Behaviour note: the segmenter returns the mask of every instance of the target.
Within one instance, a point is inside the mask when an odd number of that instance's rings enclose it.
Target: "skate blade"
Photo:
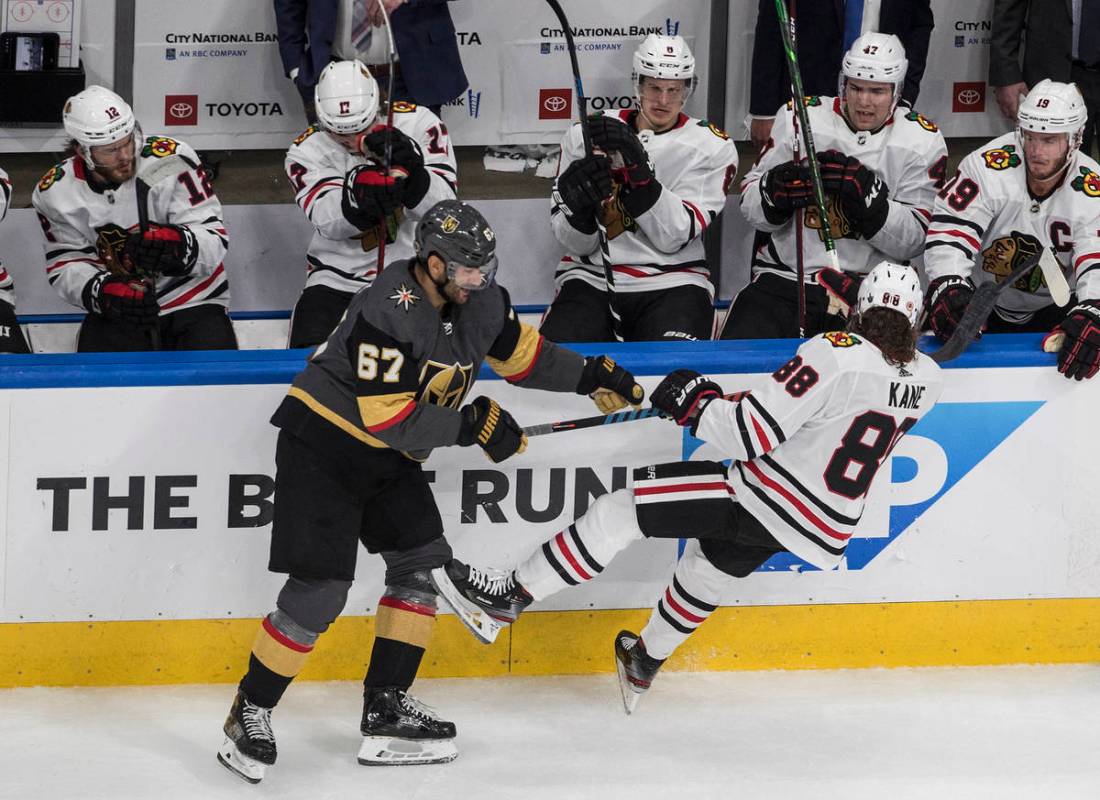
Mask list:
[[[635,710],[644,691],[640,691],[636,690],[630,681],[626,673],[625,667],[621,660],[616,656],[615,660],[621,694],[625,712],[627,715],[631,715]]]
[[[422,740],[414,740],[384,736],[365,736],[357,757],[359,764],[367,766],[388,766],[421,765],[445,763],[455,760],[458,754],[454,739]]]
[[[263,779],[267,765],[241,754],[237,749],[235,743],[227,737],[217,754],[218,761],[229,770],[251,784],[257,784]]]
[[[431,570],[431,581],[437,592],[476,638],[484,644],[492,644],[506,624],[494,618],[464,598],[447,575],[444,566]]]

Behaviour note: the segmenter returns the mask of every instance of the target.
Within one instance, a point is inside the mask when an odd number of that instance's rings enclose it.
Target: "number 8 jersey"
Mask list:
[[[860,335],[833,331],[806,341],[794,357],[771,376],[763,388],[753,390],[738,402],[714,400],[703,409],[696,436],[716,446],[733,459],[727,479],[735,497],[790,552],[823,570],[837,566],[861,514],[874,476],[900,438],[935,405],[943,386],[940,367],[922,352],[904,366],[890,365],[875,345]]]

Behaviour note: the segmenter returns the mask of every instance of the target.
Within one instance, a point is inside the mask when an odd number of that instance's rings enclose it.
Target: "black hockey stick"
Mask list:
[[[565,431],[596,427],[657,417],[669,418],[658,409],[652,406],[643,409],[615,412],[615,413],[534,425],[522,428],[523,433],[529,437],[538,436]],[[723,395],[723,399],[734,401],[740,400],[747,392],[737,392]]]
[[[999,294],[1006,288],[1014,284],[1016,280],[1036,267],[1048,252],[1044,247],[1038,252],[1027,257],[1001,282],[990,281],[983,284],[975,290],[955,330],[941,348],[929,355],[936,363],[944,363],[960,356],[976,338],[996,304]]]
[[[395,74],[397,63],[397,52],[389,15],[386,10],[384,3],[379,2],[378,7],[382,15],[387,36],[388,58],[387,116],[383,158],[383,175],[389,177],[392,164],[392,136],[394,113],[394,100]],[[379,275],[384,268],[385,247],[389,229],[389,221],[384,218],[380,224],[377,265]]]
[[[593,150],[587,116],[587,101],[584,92],[571,28],[563,10],[557,0],[545,0],[557,17],[562,29],[568,51],[575,84],[578,111],[584,149],[586,157],[593,156]],[[611,260],[606,229],[601,213],[597,211],[596,218],[598,238],[608,295],[608,308],[611,318],[613,332],[617,341],[623,341],[621,319],[615,307],[614,276]]]

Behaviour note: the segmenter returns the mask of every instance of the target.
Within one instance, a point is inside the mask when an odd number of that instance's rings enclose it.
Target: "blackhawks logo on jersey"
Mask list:
[[[462,401],[471,385],[472,364],[443,364],[429,359],[422,370],[420,382],[419,402],[456,409],[460,407]]]
[[[1100,196],[1100,175],[1086,167],[1082,166],[1080,169],[1080,175],[1071,181],[1071,187],[1075,190],[1082,192],[1089,197],[1096,197]]]
[[[301,145],[304,141],[317,132],[316,126],[310,126],[292,141],[294,145]]]
[[[805,108],[821,106],[821,100],[819,96],[803,96],[803,104]],[[793,109],[793,100],[787,102],[786,107],[789,111]]]
[[[1016,145],[1005,145],[1004,147],[996,148],[983,152],[982,155],[987,168],[995,170],[1001,170],[1018,167],[1022,163],[1020,157],[1016,152]]]
[[[177,153],[178,142],[172,139],[165,137],[148,137],[142,149],[141,153],[143,157],[152,157],[163,158]]]
[[[828,341],[833,347],[840,348],[845,348],[854,346],[860,344],[861,340],[852,334],[842,331],[835,331],[823,334],[823,338]]]
[[[625,232],[635,233],[638,229],[637,224],[631,215],[627,212],[622,204],[620,196],[621,184],[613,181],[611,197],[603,203],[601,218],[606,234],[607,240],[610,241]]]
[[[40,180],[37,187],[40,192],[46,191],[64,176],[64,170],[60,164],[51,168]]]
[[[1006,276],[1026,259],[1040,252],[1043,246],[1035,236],[1013,230],[1010,235],[996,239],[982,253],[982,270],[1000,279]],[[1033,293],[1045,286],[1041,270],[1033,270],[1014,281],[1013,287],[1024,292]]]
[[[396,113],[410,113],[416,110],[416,104],[405,101],[394,101],[392,105],[393,111]]]
[[[826,200],[826,207],[829,217],[829,224],[831,236],[835,240],[845,238],[859,239],[860,235],[859,231],[855,230],[842,204],[837,202],[836,196],[829,196]],[[822,228],[819,210],[815,204],[805,208],[804,217],[805,227],[817,230],[819,238],[823,243],[825,238]]]
[[[100,259],[111,274],[122,276],[131,276],[131,271],[128,260],[125,256],[125,245],[130,235],[129,231],[114,223],[109,223],[97,229],[96,249]]]
[[[937,132],[939,129],[936,124],[916,111],[913,111],[905,115],[905,119],[915,122],[924,129],[930,132]]]
[[[728,140],[729,136],[726,132],[707,120],[700,120],[697,126],[706,128],[714,135],[723,140]]]

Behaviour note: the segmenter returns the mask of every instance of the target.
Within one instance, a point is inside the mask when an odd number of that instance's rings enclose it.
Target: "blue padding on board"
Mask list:
[[[0,355],[0,389],[34,388],[254,384],[288,384],[304,366],[309,349],[231,351]],[[790,339],[692,342],[665,342],[575,345],[576,350],[586,355],[606,353],[638,375],[663,375],[676,368],[691,368],[704,373],[723,374],[771,372],[792,355],[800,342]],[[943,366],[950,368],[1054,367],[1056,356],[1041,352],[1039,334],[988,335],[974,344],[959,358]],[[484,366],[479,374],[480,381],[500,379]],[[923,350],[935,350],[938,344],[928,336],[920,343]]]

